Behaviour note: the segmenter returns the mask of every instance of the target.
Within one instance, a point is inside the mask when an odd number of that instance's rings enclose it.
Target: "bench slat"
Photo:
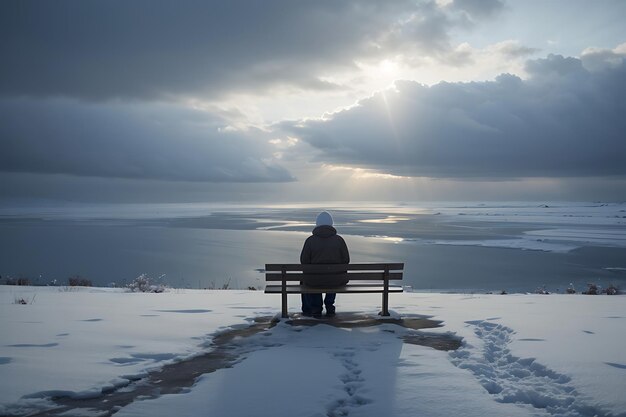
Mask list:
[[[357,263],[353,264],[282,264],[265,264],[265,271],[270,272],[280,272],[284,269],[289,272],[293,271],[322,272],[353,271],[381,271],[387,268],[391,271],[404,269],[404,263]]]
[[[396,281],[401,280],[403,275],[404,263],[359,263],[355,264],[265,264],[265,270],[266,282],[282,282],[281,285],[266,285],[265,293],[282,295],[282,310],[281,317],[288,318],[288,294],[340,293],[344,294],[365,293],[382,293],[382,310],[380,314],[389,317],[388,302],[389,293],[403,293],[403,288],[398,285],[390,285],[390,281]],[[320,278],[326,279],[337,276],[344,279],[347,277],[351,282],[345,286],[332,288],[314,287],[292,284],[298,281]],[[378,281],[378,283],[360,283],[360,281]],[[287,286],[288,281],[293,283]]]
[[[349,280],[377,280],[382,281],[384,278],[384,272],[357,272],[347,274]],[[322,274],[324,275],[316,274],[292,273],[287,273],[285,276],[287,281],[300,281],[306,279],[313,279],[322,276],[326,279],[333,276],[332,274]],[[282,281],[283,277],[281,273],[266,273],[266,281]],[[389,280],[402,280],[403,273],[399,272],[389,273]],[[345,278],[346,274],[337,274],[336,278]]]
[[[384,288],[383,286],[364,285],[355,284],[351,284],[345,287],[325,288],[317,288],[298,285],[287,285],[286,290],[288,294],[315,293],[326,293],[328,292],[350,294],[348,293],[379,293],[383,292]],[[282,291],[282,285],[268,285],[265,289],[265,293],[272,294],[280,294]],[[400,286],[395,286],[389,285],[389,293],[399,293],[403,292],[403,288]]]

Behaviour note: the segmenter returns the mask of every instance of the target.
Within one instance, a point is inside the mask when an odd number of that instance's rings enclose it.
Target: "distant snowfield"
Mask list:
[[[519,238],[502,239],[468,240],[440,240],[429,242],[438,245],[469,246],[516,249],[544,251],[558,253],[566,253],[582,246],[581,241],[577,241],[578,245],[552,241],[544,240],[546,239],[523,236]]]
[[[626,415],[626,305],[624,296],[542,295],[477,295],[406,293],[391,296],[391,307],[399,317],[429,316],[444,323],[442,327],[416,331],[382,321],[379,326],[338,328],[322,323],[314,326],[293,326],[282,322],[268,330],[232,341],[242,353],[234,366],[206,374],[180,393],[135,401],[117,411],[116,416],[337,416],[341,415],[368,416],[611,416]],[[159,367],[211,351],[214,335],[251,325],[255,318],[276,316],[280,309],[279,297],[252,291],[173,290],[162,294],[137,294],[111,289],[0,286],[0,414],[21,414],[55,405],[46,398],[60,394],[78,398],[99,397],[103,391],[115,390]],[[375,317],[381,301],[378,295],[338,296],[338,320],[349,313]],[[448,352],[403,342],[403,337],[453,333],[464,340],[460,349]],[[64,414],[88,416],[104,415],[92,406]],[[296,313],[299,306],[297,297],[290,297],[290,312]],[[29,304],[16,304],[20,298]]]
[[[626,204],[619,203],[551,203],[540,206],[520,203],[499,203],[494,205],[486,204],[461,205],[442,208],[438,210],[444,222],[457,220],[461,218],[478,222],[492,222],[533,225],[533,230],[524,231],[522,235],[506,239],[454,240],[437,240],[429,243],[435,244],[495,247],[563,253],[585,246],[626,247]]]

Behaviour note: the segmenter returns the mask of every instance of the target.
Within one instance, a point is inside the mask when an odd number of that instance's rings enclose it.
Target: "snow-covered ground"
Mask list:
[[[429,316],[444,323],[439,328],[414,330],[383,320],[376,326],[350,326],[348,321],[376,316],[380,303],[380,295],[339,295],[337,318],[313,326],[283,321],[269,329],[233,339],[227,348],[237,356],[234,365],[201,376],[192,387],[183,389],[181,393],[143,397],[118,410],[115,416],[418,416],[626,416],[626,305],[624,296],[544,295],[490,295],[405,293],[391,296],[390,305],[400,319]],[[0,414],[23,414],[55,405],[48,398],[59,394],[77,398],[96,398],[117,388],[132,392],[130,381],[147,375],[152,370],[212,351],[217,335],[252,325],[256,317],[274,317],[280,310],[280,298],[257,291],[172,290],[161,294],[128,293],[118,289],[0,286]],[[452,334],[463,339],[459,350],[444,351],[408,342],[425,337]],[[63,415],[93,416],[102,414],[90,405]],[[290,300],[290,312],[297,313],[299,299],[293,295]]]

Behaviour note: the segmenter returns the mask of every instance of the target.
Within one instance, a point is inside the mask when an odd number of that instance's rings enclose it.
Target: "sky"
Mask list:
[[[56,1],[6,0],[0,4],[0,201],[301,203],[344,201],[387,201],[391,202],[508,200],[626,201],[626,2],[619,0],[463,0],[175,1]]]

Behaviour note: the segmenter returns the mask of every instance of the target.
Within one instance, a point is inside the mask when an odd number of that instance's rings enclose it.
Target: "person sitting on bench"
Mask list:
[[[350,260],[349,252],[346,243],[333,226],[333,219],[330,213],[323,211],[317,216],[315,228],[305,242],[300,257],[300,264],[348,264]],[[302,315],[307,316],[320,317],[322,313],[322,293],[307,293],[301,295],[302,301]],[[347,272],[345,278],[340,276],[326,277],[322,276],[318,278],[305,280],[303,284],[313,287],[339,287],[348,283]],[[325,306],[327,316],[335,316],[335,303],[336,293],[326,293],[323,302]]]

